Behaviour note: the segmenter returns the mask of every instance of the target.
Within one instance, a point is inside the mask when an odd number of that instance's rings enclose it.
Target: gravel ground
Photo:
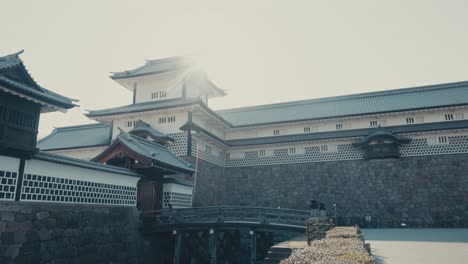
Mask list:
[[[367,242],[371,242],[371,248],[377,264],[381,263],[390,264],[420,263],[431,264],[440,263],[447,264],[468,263],[468,229],[361,229]]]

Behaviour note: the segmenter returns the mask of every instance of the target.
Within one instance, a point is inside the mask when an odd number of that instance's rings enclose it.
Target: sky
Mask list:
[[[0,57],[24,49],[21,56],[32,76],[43,87],[69,97],[79,99],[79,107],[65,113],[49,113],[41,116],[39,138],[49,134],[53,128],[95,122],[82,115],[88,110],[94,110],[130,104],[132,100],[131,92],[110,79],[110,72],[129,70],[143,65],[145,60],[174,56],[195,55],[199,57],[210,79],[229,94],[225,98],[210,100],[210,108],[220,109],[358,93],[449,82],[468,80],[468,1],[459,0],[433,1],[368,0],[340,1],[176,1],[124,1],[112,0],[48,1],[0,0]]]

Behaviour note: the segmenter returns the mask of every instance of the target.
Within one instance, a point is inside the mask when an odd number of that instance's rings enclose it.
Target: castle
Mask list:
[[[138,130],[151,130],[154,136],[147,139],[166,147],[179,157],[191,163],[195,167],[193,205],[244,205],[306,209],[310,206],[310,199],[324,202],[329,213],[348,219],[368,217],[387,225],[404,222],[420,226],[440,226],[450,223],[458,223],[468,218],[468,122],[468,82],[460,82],[306,100],[215,111],[208,106],[211,98],[226,96],[226,92],[211,82],[203,71],[187,57],[174,57],[158,60],[149,60],[142,66],[133,70],[113,73],[110,78],[133,92],[133,104],[93,111],[86,114],[98,124],[57,128],[38,143],[38,148],[46,152],[82,159],[99,161],[99,157],[123,133]]]

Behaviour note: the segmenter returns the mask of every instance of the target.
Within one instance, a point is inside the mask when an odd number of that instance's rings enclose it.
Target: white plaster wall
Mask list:
[[[138,177],[128,176],[120,174],[94,170],[72,166],[56,163],[34,159],[26,160],[25,169],[24,174],[31,174],[54,177],[76,180],[88,181],[92,182],[118,185],[130,187],[136,187],[139,179]]]
[[[343,130],[351,129],[368,128],[370,127],[370,121],[383,121],[387,124],[384,126],[393,126],[406,125],[406,117],[412,117],[416,120],[417,117],[424,117],[424,123],[439,122],[445,121],[445,114],[451,113],[455,116],[456,113],[463,113],[466,120],[468,117],[468,107],[459,107],[461,108],[434,109],[422,111],[416,111],[401,113],[390,113],[378,115],[367,116],[318,121],[294,123],[289,123],[265,126],[234,129],[225,133],[225,139],[228,140],[259,137],[268,137],[273,136],[273,130],[280,129],[280,135],[304,134],[304,127],[311,127],[311,131],[321,132],[336,131],[336,124],[343,124]]]
[[[164,100],[175,98],[180,98],[182,95],[183,74],[184,71],[174,71],[135,78],[137,89],[136,96],[135,98],[137,103],[153,101]],[[158,92],[161,91],[166,91],[166,97],[162,98],[157,98],[153,99],[151,95],[152,92]]]
[[[163,185],[163,192],[174,192],[179,193],[188,194],[192,195],[193,187],[174,183],[166,183],[164,184]]]
[[[103,146],[105,147],[99,147],[83,148],[75,149],[57,150],[45,151],[51,153],[79,159],[86,160],[90,160],[102,153],[108,146]]]
[[[182,108],[176,109],[169,109],[146,112],[142,113],[138,113],[123,115],[116,116],[113,123],[113,133],[112,137],[114,138],[121,132],[117,129],[120,128],[125,131],[130,131],[134,127],[127,127],[127,121],[133,121],[142,120],[151,125],[155,129],[164,133],[179,133],[181,132],[180,128],[187,122],[188,115],[188,111]],[[175,122],[169,123],[168,122],[160,124],[158,119],[161,117],[169,117],[171,116],[175,116]]]
[[[19,167],[20,159],[11,157],[5,156],[0,155],[0,170],[15,172],[18,172]]]

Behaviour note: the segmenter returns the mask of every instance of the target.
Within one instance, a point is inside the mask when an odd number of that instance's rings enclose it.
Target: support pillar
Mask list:
[[[217,258],[217,234],[216,234],[214,229],[210,229],[209,232],[209,238],[210,256],[210,264],[216,264]]]
[[[255,264],[256,262],[256,235],[254,230],[250,230],[249,233],[251,238],[250,247],[250,264]]]
[[[173,264],[181,264],[181,255],[182,237],[182,233],[179,231],[174,229],[173,234],[175,237],[175,245],[174,260]]]

